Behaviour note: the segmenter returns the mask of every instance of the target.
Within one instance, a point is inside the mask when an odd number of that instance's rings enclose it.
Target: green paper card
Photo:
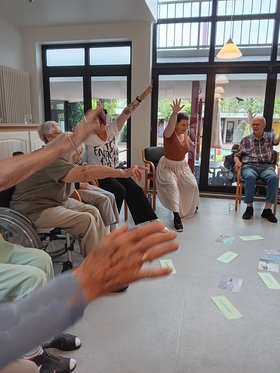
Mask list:
[[[216,297],[211,297],[211,299],[216,305],[228,320],[242,318],[243,316],[233,305],[225,296],[214,296]]]
[[[221,256],[216,259],[224,263],[228,263],[230,262],[238,256],[240,255],[231,251],[228,251],[226,252]]]
[[[259,277],[260,277],[265,284],[269,289],[280,289],[280,285],[276,279],[275,279],[271,273],[263,272],[258,272]]]
[[[171,259],[161,259],[160,262],[161,267],[164,268],[168,268],[172,269],[172,270],[171,274],[175,274],[176,272],[176,270],[173,263]]]
[[[265,239],[262,236],[258,235],[253,235],[249,236],[240,236],[240,239],[244,241],[260,240]]]

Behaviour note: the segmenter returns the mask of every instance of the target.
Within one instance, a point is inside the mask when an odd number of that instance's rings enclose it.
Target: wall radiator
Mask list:
[[[31,115],[31,106],[30,94],[29,73],[21,71],[5,66],[0,66],[0,122],[7,123],[24,123],[25,115]]]

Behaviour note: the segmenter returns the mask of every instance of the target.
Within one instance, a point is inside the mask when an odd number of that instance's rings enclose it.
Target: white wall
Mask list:
[[[4,19],[0,18],[0,65],[2,65],[21,70],[24,70],[23,53],[23,40],[22,35],[20,30]]]
[[[152,39],[152,23],[126,23],[94,24],[76,26],[60,27],[54,27],[25,29],[23,34],[24,40],[24,50],[25,70],[29,72],[31,76],[31,90],[32,112],[35,123],[41,122],[44,118],[43,103],[43,93],[41,63],[41,45],[53,42],[57,43],[62,42],[101,41],[132,41],[132,96],[133,98],[142,92],[151,81],[151,61]],[[132,140],[131,144],[132,154],[132,164],[142,164],[141,157],[141,149],[149,145],[150,141],[150,126],[151,96],[146,101],[142,103],[132,117]]]

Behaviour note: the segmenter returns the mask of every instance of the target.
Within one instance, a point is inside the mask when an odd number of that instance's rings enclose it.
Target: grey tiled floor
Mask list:
[[[262,283],[257,274],[259,258],[264,257],[264,249],[280,249],[279,238],[279,224],[273,224],[261,219],[262,203],[256,203],[254,219],[246,222],[240,219],[245,205],[237,213],[229,211],[229,200],[202,198],[198,213],[191,219],[184,222],[184,232],[177,235],[181,245],[179,251],[169,256],[172,260],[178,273],[164,279],[147,281],[131,285],[126,293],[103,297],[88,306],[83,319],[69,330],[82,338],[83,345],[80,350],[67,354],[76,358],[78,362],[76,373],[92,372],[97,373],[217,373],[249,373],[279,372],[280,354],[280,290],[270,290]],[[212,302],[210,296],[225,295],[242,314],[244,318],[228,321]],[[223,274],[236,275],[244,279],[240,292],[236,293],[218,288],[218,284]],[[229,264],[220,263],[216,258],[229,250],[241,254]],[[172,215],[158,204],[157,213],[161,219],[172,225]],[[230,246],[215,240],[222,234],[228,234],[236,238]],[[264,240],[248,242],[240,240],[239,235],[262,235]],[[280,273],[273,273],[274,277],[280,282]]]

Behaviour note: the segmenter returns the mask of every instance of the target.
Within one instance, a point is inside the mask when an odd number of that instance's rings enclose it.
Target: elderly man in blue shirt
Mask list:
[[[264,132],[266,125],[266,119],[262,116],[257,116],[253,118],[251,126],[252,128],[252,133],[241,140],[239,149],[234,158],[236,172],[241,166],[241,174],[245,184],[245,193],[244,202],[248,205],[242,217],[243,219],[248,220],[252,218],[254,212],[253,203],[255,193],[256,181],[259,178],[265,181],[267,186],[265,207],[261,215],[264,218],[273,223],[277,223],[277,219],[273,213],[271,208],[274,203],[279,181],[274,169],[273,160],[273,146],[279,144],[280,139],[280,135],[276,136],[273,132]]]

